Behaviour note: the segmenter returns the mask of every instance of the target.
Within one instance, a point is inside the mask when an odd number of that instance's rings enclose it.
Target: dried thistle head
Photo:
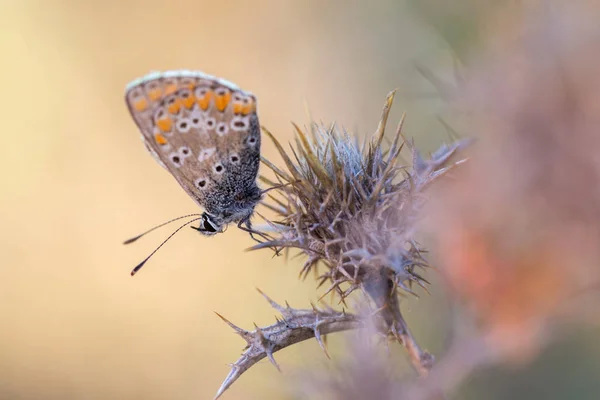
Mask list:
[[[431,182],[459,163],[449,160],[465,142],[442,147],[426,162],[412,146],[413,167],[399,164],[400,153],[405,144],[401,130],[403,117],[389,148],[384,149],[385,126],[394,96],[394,91],[387,96],[379,126],[373,138],[362,144],[334,126],[327,128],[312,124],[309,134],[296,127],[296,145],[289,154],[268,130],[262,128],[275,144],[287,167],[287,172],[266,159],[261,160],[276,174],[277,182],[261,177],[272,188],[265,206],[276,213],[276,220],[268,221],[270,232],[261,236],[267,240],[252,249],[271,248],[277,252],[298,249],[308,258],[299,274],[304,278],[321,264],[327,268],[318,278],[321,284],[329,282],[329,287],[323,296],[332,292],[342,302],[353,291],[360,287],[377,306],[373,317],[332,310],[303,310],[281,306],[267,298],[273,307],[282,314],[274,325],[249,331],[225,321],[248,342],[244,353],[232,366],[232,370],[217,393],[217,398],[246,371],[263,358],[267,358],[274,364],[273,352],[314,337],[325,350],[322,335],[344,330],[359,329],[373,323],[379,333],[387,334],[404,346],[414,367],[421,376],[426,376],[433,363],[433,357],[418,346],[401,315],[398,294],[402,291],[413,293],[411,288],[414,283],[424,288],[428,282],[416,271],[428,266],[413,236],[418,213],[425,201],[424,191]]]
[[[269,131],[264,131],[274,142],[287,167],[286,171],[263,159],[283,185],[275,189],[277,195],[269,195],[274,203],[266,205],[277,214],[277,220],[271,223],[275,238],[254,248],[272,247],[279,249],[298,248],[308,257],[300,273],[304,278],[321,263],[327,270],[318,276],[319,284],[329,283],[326,293],[335,292],[341,301],[358,288],[365,290],[380,308],[396,301],[393,295],[399,290],[412,293],[412,283],[425,288],[427,281],[417,272],[428,266],[414,237],[414,230],[417,213],[424,201],[423,190],[435,179],[446,171],[446,164],[459,145],[441,148],[428,162],[413,148],[413,168],[399,164],[400,153],[405,144],[401,130],[403,117],[389,147],[384,149],[385,127],[394,96],[393,92],[387,96],[379,126],[372,139],[362,144],[333,125],[329,129],[312,123],[309,133],[303,132],[296,124],[296,146],[288,153]],[[274,187],[278,183],[262,179]]]

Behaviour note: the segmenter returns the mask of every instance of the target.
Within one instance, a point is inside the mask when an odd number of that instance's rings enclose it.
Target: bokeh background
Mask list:
[[[147,154],[122,99],[125,83],[152,70],[197,69],[232,81],[258,95],[260,119],[283,143],[292,138],[291,121],[307,124],[307,104],[315,121],[337,122],[361,137],[374,132],[386,93],[399,87],[391,125],[407,110],[406,134],[427,152],[449,138],[437,116],[452,117],[442,96],[417,70],[421,65],[452,82],[455,62],[476,56],[489,24],[508,23],[510,15],[527,9],[521,2],[494,2],[456,1],[442,7],[434,1],[215,1],[129,1],[5,0],[0,3],[0,73],[2,130],[0,204],[0,399],[139,399],[212,398],[245,343],[214,315],[215,310],[242,327],[272,324],[274,312],[255,290],[257,286],[273,298],[303,308],[319,298],[314,281],[296,279],[301,261],[274,257],[268,252],[243,252],[253,241],[235,228],[208,240],[189,230],[178,235],[132,279],[128,272],[171,231],[167,228],[125,248],[120,242],[162,221],[198,210],[177,183]],[[581,329],[544,352],[533,364],[518,369],[481,371],[462,386],[452,399],[561,398],[597,399],[600,392],[600,348],[597,329]],[[294,376],[309,368],[327,368],[330,363],[312,340],[275,354],[286,374],[281,375],[266,361],[249,370],[224,396],[228,399],[296,398]],[[441,292],[406,301],[407,317],[422,345],[434,353],[442,351],[448,338],[444,323],[450,311]],[[343,358],[345,334],[331,338],[332,354]],[[267,158],[279,161],[272,144],[265,140],[262,149]],[[401,350],[397,352],[398,363],[405,363]]]

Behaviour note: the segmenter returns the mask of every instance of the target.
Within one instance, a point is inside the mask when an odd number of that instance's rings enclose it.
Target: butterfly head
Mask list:
[[[196,230],[202,234],[208,236],[212,236],[218,233],[223,232],[223,227],[218,220],[209,214],[205,212],[201,215],[200,223],[198,227],[191,227]]]
[[[209,213],[206,211],[202,213],[199,226],[194,228],[204,235],[211,236],[223,232],[229,223],[238,223],[248,221],[253,214],[256,206],[260,201],[262,197],[262,193],[258,187],[254,184],[248,188],[245,192],[239,193],[233,202],[224,207],[218,206],[211,208]]]

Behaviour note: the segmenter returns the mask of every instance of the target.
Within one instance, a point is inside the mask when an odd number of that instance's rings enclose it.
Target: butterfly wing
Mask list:
[[[127,85],[125,99],[131,114],[141,132],[146,147],[158,162],[171,173],[188,194],[209,213],[219,214],[237,199],[243,198],[248,188],[256,188],[256,178],[260,161],[260,129],[257,116],[255,96],[226,81],[199,72],[181,71],[172,71],[161,73],[152,73]]]

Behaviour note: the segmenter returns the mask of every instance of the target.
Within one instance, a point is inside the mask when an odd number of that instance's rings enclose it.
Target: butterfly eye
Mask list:
[[[213,167],[215,173],[220,174],[224,172],[224,168],[222,164],[218,163]]]
[[[217,226],[210,219],[206,214],[203,214],[203,218],[202,222],[203,230],[205,234],[213,234],[217,232],[218,232]]]

